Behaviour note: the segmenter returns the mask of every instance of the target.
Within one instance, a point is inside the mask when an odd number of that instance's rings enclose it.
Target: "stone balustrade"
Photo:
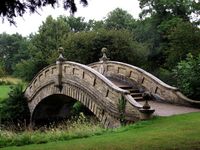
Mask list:
[[[142,69],[135,66],[120,62],[112,61],[107,61],[106,64],[106,69],[107,71],[105,75],[108,76],[118,76],[116,75],[122,76],[128,79],[130,79],[143,87],[150,92],[157,98],[164,101],[171,103],[173,103],[185,105],[192,105],[199,106],[200,102],[200,101],[190,99],[185,96],[175,87],[168,85],[160,80],[156,77]],[[97,62],[89,65],[92,68],[100,72],[100,68],[102,67],[102,63],[101,62]]]

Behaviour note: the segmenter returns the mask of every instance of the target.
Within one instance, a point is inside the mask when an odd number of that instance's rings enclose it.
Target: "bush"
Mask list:
[[[2,109],[0,111],[0,115],[3,123],[9,123],[11,122],[17,125],[26,122],[24,121],[28,122],[30,117],[30,113],[28,107],[26,99],[24,96],[23,89],[24,87],[22,83],[20,83],[16,85],[11,87],[11,92],[10,90],[9,96],[8,98],[1,102],[1,104],[0,104]]]
[[[189,97],[193,99],[199,99],[200,95],[200,59],[200,53],[196,58],[191,55],[193,54],[188,54],[186,60],[179,62],[175,69],[173,71],[176,76],[177,81],[177,85],[184,94]]]

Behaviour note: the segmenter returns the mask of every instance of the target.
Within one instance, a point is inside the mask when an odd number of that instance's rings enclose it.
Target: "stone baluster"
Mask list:
[[[58,72],[57,73],[57,79],[55,85],[55,86],[59,88],[60,92],[62,89],[62,65],[65,60],[65,58],[63,56],[64,49],[61,47],[59,47],[58,52],[59,52],[59,56],[56,62]]]
[[[100,73],[104,75],[106,74],[107,70],[107,61],[110,59],[106,56],[107,48],[102,48],[101,51],[103,55],[100,59],[99,59],[101,64],[99,70]]]
[[[156,109],[152,109],[149,104],[148,102],[150,99],[151,101],[153,97],[152,96],[150,92],[144,92],[142,96],[144,97],[142,98],[146,101],[145,102],[142,108],[140,109],[139,110],[141,114],[140,119],[143,120],[151,119],[155,110]]]

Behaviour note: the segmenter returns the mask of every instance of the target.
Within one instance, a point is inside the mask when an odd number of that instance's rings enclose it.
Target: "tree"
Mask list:
[[[88,64],[93,62],[98,61],[102,54],[101,53],[101,48],[105,47],[109,50],[107,54],[110,59],[113,60],[130,63],[136,65],[140,65],[144,63],[146,59],[146,54],[148,54],[145,47],[134,40],[132,35],[129,31],[125,30],[110,30],[100,29],[102,30],[86,32],[73,33],[69,34],[68,38],[64,41],[63,46],[65,50],[65,56],[67,59],[85,64]]]
[[[43,62],[41,67],[43,67],[51,63],[56,60],[57,54],[57,48],[61,46],[62,40],[66,39],[70,30],[70,28],[66,21],[66,18],[62,16],[58,17],[57,19],[53,19],[52,16],[48,16],[46,19],[46,20],[39,28],[38,34],[32,37],[31,41],[30,54],[32,57],[37,58],[37,61]]]
[[[90,31],[99,31],[97,30],[105,28],[105,25],[103,20],[98,21],[94,20],[90,20],[88,21],[87,30]]]
[[[180,19],[177,22],[176,18],[174,22],[174,20],[168,21],[170,28],[167,30],[166,35],[167,40],[169,41],[168,48],[165,52],[166,58],[166,65],[170,67],[172,67],[182,60],[184,60],[187,56],[188,53],[190,53],[194,56],[197,56],[200,52],[200,29],[192,24],[188,22],[186,22]]]
[[[116,29],[114,30],[126,29],[132,31],[134,29],[135,25],[135,19],[133,19],[132,15],[128,13],[129,12],[123,10],[119,8],[116,8],[116,9],[109,13],[106,19],[105,20],[105,28],[108,29]]]
[[[200,3],[194,0],[140,0],[140,6],[142,9],[142,13],[139,15],[142,19],[138,25],[135,31],[137,40],[145,42],[149,45],[150,54],[148,59],[151,63],[152,69],[156,69],[162,67],[169,69],[180,61],[181,58],[185,58],[187,53],[193,51],[197,51],[198,51],[198,46],[198,42],[196,44],[197,38],[188,39],[190,38],[194,32],[198,33],[197,25],[199,20],[192,19],[192,16],[196,15],[198,19],[200,13],[200,9],[199,5]],[[184,37],[184,41],[188,41],[192,42],[193,46],[187,42],[186,43],[188,50],[184,50],[187,48],[183,46],[181,48],[182,39],[180,39]],[[188,27],[192,32],[185,31],[185,33],[180,31],[187,30]],[[176,54],[182,54],[177,60]],[[180,44],[176,46],[175,42]],[[194,50],[194,47],[197,47],[197,49]],[[188,51],[186,53],[183,51]],[[178,24],[184,25],[182,26]],[[187,23],[187,27],[186,26]]]
[[[150,16],[155,15],[159,15],[157,16],[163,19],[163,20],[170,16],[175,16],[181,18],[186,21],[188,21],[191,19],[191,15],[193,14],[200,15],[200,3],[196,0],[139,0],[140,4],[140,8],[142,9],[142,14],[141,12],[140,16],[143,17],[150,15]],[[196,20],[197,22],[199,21],[197,20]]]
[[[0,15],[3,19],[6,18],[11,24],[15,24],[14,18],[19,15],[19,16],[23,16],[24,13],[28,10],[32,13],[36,12],[38,9],[47,5],[52,5],[50,6],[55,7],[56,3],[59,7],[59,2],[56,0],[28,0],[24,1],[18,0],[1,0],[0,3]],[[63,2],[61,2],[65,10],[70,9],[71,13],[75,13],[77,10],[76,3],[73,1],[75,0],[63,0]],[[88,4],[87,0],[80,0],[80,4],[81,2],[84,6]]]
[[[57,49],[61,46],[62,42],[62,41],[66,39],[70,30],[69,26],[66,22],[64,17],[62,16],[61,16],[56,19],[54,19],[50,16],[48,16],[45,21],[39,28],[38,34],[33,35],[29,36],[30,42],[27,48],[28,54],[29,52],[28,58],[24,59],[21,59],[21,61],[15,64],[14,69],[15,67],[14,74],[14,75],[22,78],[28,81],[32,79],[37,72],[46,66],[55,62],[57,57],[58,57]]]
[[[22,58],[26,58],[28,54],[27,53],[27,39],[18,34],[8,35],[10,34],[2,33],[4,34],[0,34],[0,59],[4,66],[6,73],[11,74],[12,74],[13,70],[12,66],[19,62]],[[20,53],[21,53],[19,57],[19,55],[16,55]]]
[[[88,30],[88,23],[84,21],[84,18],[82,17],[75,17],[71,16],[66,18],[65,16],[65,21],[69,26],[71,32],[78,32],[83,31],[86,30],[84,31]]]

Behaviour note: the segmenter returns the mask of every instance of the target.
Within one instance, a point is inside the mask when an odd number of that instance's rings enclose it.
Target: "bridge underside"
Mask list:
[[[72,119],[72,117],[75,117],[75,115],[78,115],[75,108],[74,107],[77,100],[67,96],[58,94],[54,94],[54,95],[49,96],[44,99],[38,104],[33,113],[32,118],[32,122],[33,124],[38,126],[45,125],[49,125],[52,123],[57,123],[65,120]],[[94,116],[92,112],[88,109],[82,105],[80,106],[85,108],[80,110],[80,111],[83,110],[85,115],[92,115]]]

